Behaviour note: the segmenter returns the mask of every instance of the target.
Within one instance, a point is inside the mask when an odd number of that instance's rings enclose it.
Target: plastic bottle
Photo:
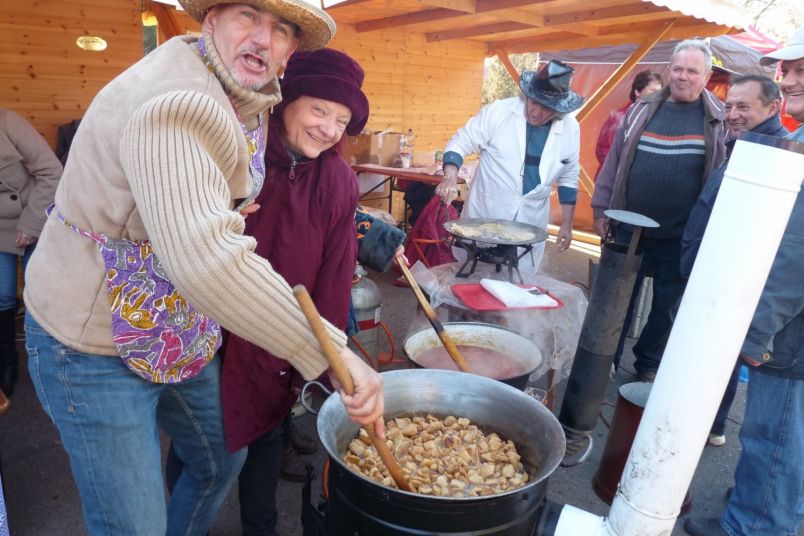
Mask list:
[[[406,152],[410,154],[411,161],[413,159],[415,143],[415,134],[412,128],[409,128],[405,137],[406,148]]]

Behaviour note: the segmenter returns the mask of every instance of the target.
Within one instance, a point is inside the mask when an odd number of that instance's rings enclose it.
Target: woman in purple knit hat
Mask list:
[[[257,239],[256,253],[266,258],[290,285],[302,284],[307,288],[321,315],[342,330],[347,326],[352,278],[358,251],[355,215],[359,194],[357,177],[338,151],[345,136],[361,133],[368,119],[369,103],[361,88],[364,77],[363,69],[346,54],[328,48],[312,52],[298,52],[291,57],[281,83],[283,101],[274,109],[270,118],[266,156],[267,169],[264,187],[255,202],[261,207],[246,220],[246,233]],[[248,457],[238,480],[243,535],[275,535],[277,518],[275,496],[284,450],[292,449],[285,425],[302,379],[289,363],[234,335],[229,336],[223,347],[224,361],[221,385],[227,443],[231,451],[249,445]],[[361,251],[368,250],[370,259],[381,259],[379,269],[387,268],[405,236],[396,228],[375,223],[368,231],[361,224]]]

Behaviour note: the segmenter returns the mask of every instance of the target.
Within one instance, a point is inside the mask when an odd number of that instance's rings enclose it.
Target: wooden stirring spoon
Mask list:
[[[332,341],[327,333],[320,316],[306,289],[303,285],[296,285],[292,290],[324,353],[330,366],[346,394],[350,395],[354,394],[354,384],[352,378]],[[396,461],[386,442],[377,436],[372,425],[362,427],[367,434],[398,488],[404,491],[413,491]]]
[[[404,262],[397,263],[410,286],[416,296],[419,303],[439,338],[450,356],[456,364],[459,369],[464,372],[471,372],[467,363],[452,340],[447,333],[443,325],[438,318],[435,312],[426,298]]]

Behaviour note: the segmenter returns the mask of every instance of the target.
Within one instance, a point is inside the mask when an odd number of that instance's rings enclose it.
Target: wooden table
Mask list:
[[[419,168],[410,169],[382,166],[374,164],[353,164],[351,166],[355,173],[371,173],[385,176],[387,178],[366,192],[360,194],[360,199],[364,199],[368,195],[380,188],[384,188],[385,183],[390,183],[388,197],[388,212],[392,213],[392,197],[394,191],[401,191],[394,187],[397,180],[401,179],[414,181],[436,186],[441,183],[443,179],[443,175],[436,175],[414,170]],[[459,174],[458,179],[458,183],[464,183],[467,178]],[[386,197],[381,197],[378,199],[383,199]]]

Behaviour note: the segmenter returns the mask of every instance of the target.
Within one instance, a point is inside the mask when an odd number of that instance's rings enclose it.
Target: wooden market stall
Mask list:
[[[323,4],[338,24],[338,33],[330,46],[348,52],[364,66],[367,75],[364,87],[371,104],[370,129],[416,130],[418,151],[441,149],[457,128],[479,109],[485,57],[497,54],[516,77],[507,54],[633,43],[639,46],[578,113],[580,123],[658,40],[727,34],[747,25],[743,13],[723,0],[488,0],[324,0]],[[5,0],[0,28],[0,106],[20,112],[54,145],[57,127],[82,116],[95,94],[103,85],[143,55],[143,24],[157,23],[159,41],[190,31],[199,31],[198,25],[173,5],[173,0]],[[581,180],[588,190],[592,185],[585,173]]]

